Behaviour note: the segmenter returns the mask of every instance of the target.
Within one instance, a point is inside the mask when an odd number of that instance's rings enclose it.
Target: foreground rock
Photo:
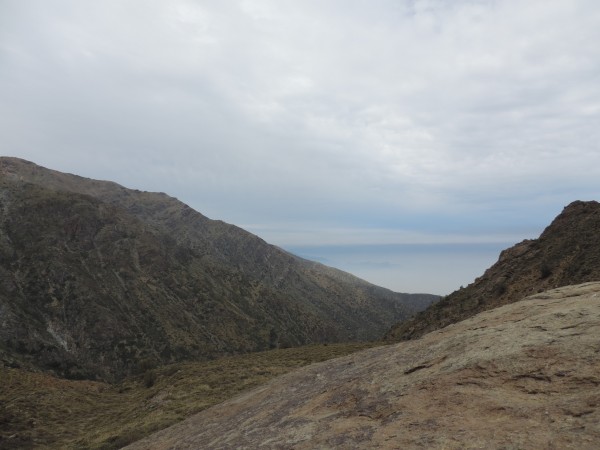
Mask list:
[[[369,350],[306,368],[279,378],[267,385],[210,409],[128,447],[132,449],[205,448],[286,448],[303,449],[326,448],[395,448],[597,449],[600,437],[600,281],[561,288],[532,296],[522,301],[495,309],[429,334],[421,339]]]

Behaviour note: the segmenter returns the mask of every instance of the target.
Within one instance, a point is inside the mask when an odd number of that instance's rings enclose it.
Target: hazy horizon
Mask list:
[[[399,292],[408,293],[424,293],[440,295],[447,295],[461,287],[465,287],[483,274],[485,270],[496,262],[501,251],[516,243],[482,244],[418,244],[390,245],[291,247],[286,249],[295,255],[346,271],[374,284]]]

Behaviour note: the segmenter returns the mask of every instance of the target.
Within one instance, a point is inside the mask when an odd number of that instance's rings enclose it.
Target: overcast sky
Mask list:
[[[21,157],[53,169],[116,181],[128,187],[170,193],[209,217],[237,224],[282,247],[426,243],[512,243],[536,236],[571,200],[599,199],[600,180],[600,3],[596,0],[273,0],[269,1],[115,0],[0,0],[0,148],[2,155]]]

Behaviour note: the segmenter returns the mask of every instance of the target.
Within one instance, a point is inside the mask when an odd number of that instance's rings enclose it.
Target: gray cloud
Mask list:
[[[448,241],[531,237],[570,200],[595,197],[600,169],[600,9],[594,0],[515,1],[274,1],[30,1],[4,0],[0,5],[0,123],[3,154],[23,157],[53,168],[116,181],[131,187],[170,192],[208,215],[245,226],[280,245],[317,240],[381,242],[382,236],[392,241]]]

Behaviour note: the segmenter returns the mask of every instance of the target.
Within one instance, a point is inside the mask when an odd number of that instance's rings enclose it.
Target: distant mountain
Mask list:
[[[7,365],[50,370],[62,376],[114,380],[154,365],[189,359],[210,358],[225,354],[307,344],[379,338],[393,323],[404,320],[437,299],[435,295],[400,294],[373,285],[344,272],[296,257],[237,227],[209,219],[169,195],[127,189],[112,182],[91,180],[46,169],[21,159],[0,157],[0,360]]]
[[[600,204],[595,201],[575,201],[566,207],[545,230],[538,239],[524,241],[502,252],[497,263],[467,287],[454,292],[411,319],[395,326],[386,334],[386,339],[392,341],[417,338],[424,334],[472,316],[479,312],[517,301],[528,295],[563,286],[600,280]]]
[[[500,307],[426,335],[422,339],[374,348],[299,369],[224,402],[126,447],[131,450],[140,449],[310,449],[551,449],[596,450],[600,441],[600,355],[598,351],[598,331],[600,327],[600,283],[587,283],[537,294],[522,301]]]

